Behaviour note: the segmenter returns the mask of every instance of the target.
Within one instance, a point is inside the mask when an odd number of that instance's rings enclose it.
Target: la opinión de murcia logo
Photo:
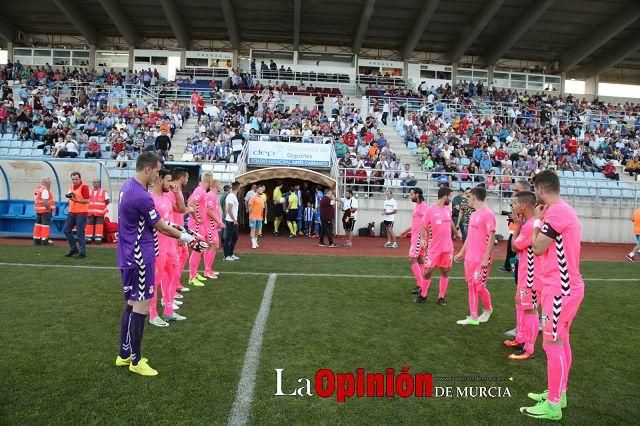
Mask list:
[[[383,372],[366,372],[364,368],[357,368],[354,372],[344,372],[336,373],[329,369],[319,369],[312,380],[304,377],[298,378],[295,385],[285,382],[284,373],[285,369],[280,368],[275,369],[276,377],[276,391],[274,396],[306,397],[318,396],[322,398],[330,398],[335,396],[337,401],[343,403],[349,398],[392,398],[396,397],[405,398],[413,397],[422,398],[442,397],[449,398],[495,398],[512,397],[509,388],[505,386],[433,386],[433,377],[431,373],[411,373],[408,365],[397,371],[393,368],[388,368]],[[487,378],[475,377],[473,378],[438,378],[444,381],[491,381],[506,380],[502,378]]]

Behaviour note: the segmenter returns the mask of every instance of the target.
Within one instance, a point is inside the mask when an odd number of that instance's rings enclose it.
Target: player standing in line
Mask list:
[[[560,198],[560,182],[558,177],[553,171],[544,171],[537,175],[534,182],[536,195],[540,204],[536,207],[533,228],[532,246],[534,254],[540,258],[540,279],[543,287],[541,300],[543,324],[543,347],[547,356],[547,367],[548,391],[536,394],[531,392],[527,396],[539,402],[535,406],[519,408],[521,412],[530,417],[549,420],[560,420],[562,416],[562,408],[566,407],[568,378],[572,362],[572,354],[570,344],[570,328],[584,297],[584,283],[580,270],[581,225],[574,209]]]
[[[424,264],[426,241],[424,233],[423,220],[427,205],[424,199],[422,188],[410,188],[409,197],[412,202],[416,203],[412,216],[411,223],[411,227],[398,236],[402,238],[410,235],[411,241],[408,255],[411,269],[416,280],[416,286],[411,294],[419,294],[424,286]]]
[[[514,253],[519,254],[519,259],[517,271],[518,277],[515,299],[516,317],[516,332],[514,340],[505,340],[504,344],[509,347],[519,349],[519,351],[508,356],[509,359],[518,360],[525,360],[534,357],[534,348],[538,333],[539,321],[537,307],[538,303],[539,277],[534,274],[539,268],[531,246],[536,200],[535,194],[528,191],[519,191],[514,197],[512,209],[512,220],[514,225],[511,245]]]
[[[460,251],[455,255],[454,260],[458,262],[464,259],[465,277],[468,287],[469,306],[470,314],[463,320],[456,321],[461,325],[478,325],[488,321],[492,313],[491,297],[487,287],[487,283],[490,273],[493,257],[493,251],[495,244],[495,238],[496,220],[493,212],[485,205],[486,191],[483,187],[476,187],[470,190],[469,199],[469,206],[474,210],[470,217],[467,238]],[[484,307],[483,313],[478,317],[478,301],[480,297]]]
[[[222,218],[218,197],[220,186],[220,181],[211,179],[210,189],[206,196],[206,213],[205,218],[208,223],[206,230],[207,234],[205,236],[209,245],[209,249],[204,252],[204,276],[213,279],[217,279],[219,274],[213,270],[213,264],[215,260],[216,253],[216,249],[219,248],[220,238],[219,229],[224,229],[225,225]]]
[[[262,187],[262,192],[261,196],[263,203],[263,215],[262,213],[263,220],[259,222],[258,233],[258,237],[263,237],[263,225],[269,224],[268,223],[268,209],[267,198],[266,189],[265,185],[260,185],[258,186]]]
[[[452,200],[452,190],[447,187],[441,187],[438,191],[438,199],[435,204],[426,209],[423,220],[423,225],[428,242],[425,263],[424,278],[425,284],[422,288],[421,294],[416,296],[416,302],[421,303],[426,300],[428,291],[431,283],[431,277],[432,273],[436,268],[440,268],[439,290],[437,303],[442,306],[446,306],[445,296],[449,280],[449,272],[452,266],[452,260],[454,247],[452,237],[454,235],[461,240],[462,239],[453,223],[450,204]]]
[[[211,185],[213,178],[211,172],[205,172],[201,175],[200,184],[194,190],[188,200],[188,204],[193,209],[189,223],[189,229],[198,234],[204,236],[208,235],[210,225],[207,213],[207,192]],[[192,250],[189,260],[189,284],[198,287],[204,286],[204,282],[207,278],[198,273],[198,269],[203,253]]]
[[[283,190],[283,186],[282,182],[278,182],[273,192],[274,214],[274,234],[277,238],[280,234],[279,231],[279,227],[283,217],[284,213],[284,201],[282,190]]]
[[[632,262],[635,262],[635,257],[640,249],[640,207],[633,212],[631,220],[634,224],[634,235],[636,239],[636,244],[632,250],[627,256],[627,259]]]
[[[259,232],[262,223],[264,211],[264,200],[263,198],[264,186],[260,185],[256,187],[256,191],[252,197],[248,201],[250,236],[252,244],[252,248],[255,249],[259,248],[258,239]]]
[[[391,190],[387,190],[382,213],[383,219],[383,226],[385,227],[387,235],[387,241],[384,246],[386,248],[399,248],[393,230],[394,219],[397,212],[397,201],[393,198],[393,194]]]
[[[158,290],[154,291],[151,300],[149,314],[149,323],[159,327],[166,327],[169,325],[167,321],[172,320],[181,321],[187,318],[174,312],[174,303],[171,290],[173,278],[178,265],[177,244],[176,240],[168,236],[160,234],[157,239],[158,245],[158,253],[155,263],[155,283],[160,285],[162,292],[162,303],[164,307],[164,313],[163,318],[159,318],[157,310],[157,300]],[[170,192],[171,180],[171,174],[169,170],[160,169],[158,178],[155,180],[151,195],[156,211],[163,220],[170,223],[174,218],[173,201],[166,195]]]
[[[191,208],[186,206],[183,193],[183,190],[189,179],[189,175],[186,169],[180,168],[176,168],[172,170],[171,177],[172,181],[171,185],[171,189],[166,195],[173,202],[174,217],[172,222],[179,226],[184,227],[184,215],[191,213]],[[172,292],[174,299],[181,299],[182,295],[176,292],[188,292],[189,288],[180,284],[181,276],[189,257],[189,251],[187,246],[184,242],[178,241],[177,246],[178,265],[175,271],[172,286]]]
[[[146,358],[142,358],[141,349],[145,320],[149,310],[150,299],[155,291],[155,265],[157,242],[156,230],[165,235],[193,245],[194,250],[202,249],[195,237],[166,223],[156,212],[153,200],[146,187],[156,180],[161,164],[160,158],[149,152],[142,152],[137,160],[135,177],[124,183],[121,189],[118,213],[119,233],[117,257],[122,279],[123,291],[126,302],[121,318],[119,354],[115,362],[116,366],[128,366],[130,371],[145,376],[154,376],[159,373],[149,366]]]
[[[289,238],[297,238],[298,228],[297,220],[298,216],[298,208],[299,202],[298,193],[295,189],[295,187],[292,187],[287,199],[286,216],[287,225],[290,232]]]

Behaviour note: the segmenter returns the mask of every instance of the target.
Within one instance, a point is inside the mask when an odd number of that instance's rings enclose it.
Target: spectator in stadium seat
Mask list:
[[[410,164],[406,163],[403,171],[399,175],[399,179],[401,180],[400,184],[402,188],[403,193],[403,197],[406,198],[408,193],[409,189],[416,186],[417,182],[415,178],[415,174],[410,170]]]
[[[602,172],[607,164],[607,162],[602,152],[600,152],[594,160],[594,162],[599,171]]]
[[[604,168],[604,174],[606,178],[618,181],[620,180],[619,174],[617,172],[615,164],[613,160],[610,160]]]
[[[340,140],[336,140],[335,142],[334,140],[334,147],[336,154],[337,158],[342,158],[347,154],[348,150],[347,146],[344,142]]]
[[[626,163],[624,170],[626,172],[632,177],[636,175],[640,174],[640,157],[636,156],[635,157]]]
[[[64,147],[62,150],[58,151],[57,157],[62,158],[76,158],[79,153],[79,147],[77,141],[73,140],[71,134],[67,134]]]
[[[101,153],[101,149],[100,145],[95,137],[91,137],[89,143],[87,146],[87,151],[85,154],[85,158],[87,159],[91,158],[100,159],[102,155]]]

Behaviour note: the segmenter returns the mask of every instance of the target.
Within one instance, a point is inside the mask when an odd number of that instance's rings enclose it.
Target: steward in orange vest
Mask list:
[[[94,178],[93,183],[93,187],[90,192],[87,223],[85,231],[86,243],[89,244],[94,240],[97,245],[102,244],[105,218],[107,211],[107,206],[110,201],[107,193],[100,185],[100,180]]]
[[[64,228],[64,232],[70,247],[70,251],[64,256],[71,257],[78,255],[78,258],[86,258],[85,243],[85,228],[89,209],[90,197],[90,192],[88,186],[83,183],[79,172],[73,172],[71,175],[72,184],[65,196],[69,201],[69,211]],[[73,233],[74,226],[76,228],[77,240]]]
[[[34,190],[34,203],[36,215],[36,220],[33,233],[33,240],[35,245],[53,245],[49,240],[50,226],[52,216],[55,210],[55,202],[53,199],[53,195],[50,190],[51,185],[51,181],[48,177],[41,181],[41,184],[37,185]]]

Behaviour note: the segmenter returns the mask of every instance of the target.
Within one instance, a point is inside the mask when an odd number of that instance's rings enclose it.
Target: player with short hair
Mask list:
[[[409,193],[409,197],[412,202],[416,203],[411,220],[411,227],[406,230],[399,235],[402,238],[410,236],[411,240],[408,256],[412,271],[416,281],[416,286],[411,294],[419,294],[425,285],[424,274],[424,260],[425,256],[426,242],[423,224],[423,220],[425,212],[428,206],[424,199],[422,188],[415,187],[410,189]]]
[[[207,236],[211,234],[209,219],[207,212],[207,202],[208,198],[207,193],[213,181],[213,176],[211,172],[204,172],[201,176],[199,185],[194,190],[188,200],[188,204],[192,209],[191,217],[189,221],[189,229],[196,233],[203,236]],[[203,255],[201,252],[193,251],[190,256],[189,261],[189,284],[198,287],[204,286],[203,282],[208,278],[198,273],[198,268]]]
[[[172,222],[177,225],[184,227],[184,216],[192,211],[190,207],[186,206],[183,190],[189,179],[189,175],[186,169],[182,168],[174,168],[171,173],[171,189],[166,195],[173,202],[174,217]],[[189,288],[181,285],[180,281],[182,273],[189,258],[189,251],[187,246],[184,242],[178,241],[177,246],[178,265],[175,271],[172,286],[172,292],[175,300],[183,297],[176,291],[184,292],[188,292]]]
[[[488,321],[493,311],[490,293],[487,288],[487,283],[492,265],[495,242],[496,219],[494,213],[485,205],[486,191],[483,187],[474,187],[469,193],[469,205],[474,211],[470,217],[467,237],[460,251],[455,255],[454,259],[457,263],[464,258],[465,277],[468,287],[469,307],[470,315],[463,320],[456,321],[461,325],[478,325]],[[480,297],[484,307],[483,313],[478,317],[478,301]]]
[[[513,252],[519,255],[520,260],[517,271],[518,276],[515,299],[516,317],[516,333],[514,339],[503,341],[506,346],[518,349],[519,350],[507,357],[513,360],[525,360],[534,357],[534,348],[538,333],[539,321],[537,308],[538,302],[538,291],[542,290],[536,273],[539,269],[539,261],[536,261],[531,245],[536,202],[536,195],[529,191],[519,191],[514,197],[512,209],[512,219],[514,226],[511,242]]]
[[[283,182],[279,181],[273,191],[274,215],[274,235],[279,237],[279,227],[283,217],[284,213],[284,202],[285,202],[282,191],[283,191]]]
[[[210,248],[204,252],[204,276],[213,279],[218,279],[219,273],[213,270],[213,264],[215,260],[216,250],[219,246],[220,242],[220,236],[219,229],[224,229],[225,225],[223,221],[218,198],[218,194],[221,187],[219,181],[212,178],[210,185],[209,191],[206,196],[206,212],[205,219],[208,223],[206,230],[206,240]]]
[[[295,188],[293,185],[287,199],[286,216],[287,225],[290,232],[289,238],[294,238],[297,236],[298,228],[297,220],[298,218],[298,208],[299,200],[298,193]]]
[[[150,300],[155,291],[155,265],[157,242],[156,231],[173,238],[192,244],[195,251],[202,248],[196,237],[165,222],[156,211],[153,200],[146,187],[156,179],[161,166],[161,159],[151,152],[143,152],[136,160],[136,175],[124,183],[121,189],[118,213],[119,234],[117,255],[118,265],[121,271],[123,290],[126,303],[121,320],[119,354],[116,359],[116,366],[128,366],[130,371],[145,376],[154,376],[159,373],[149,366],[146,358],[142,358],[141,349],[145,320],[149,310]]]
[[[543,329],[543,347],[547,356],[547,369],[548,391],[528,394],[529,398],[539,401],[537,405],[530,407],[521,407],[520,411],[526,415],[537,419],[558,420],[562,419],[562,410],[567,404],[567,396],[568,378],[572,362],[572,355],[569,338],[571,325],[578,311],[584,296],[584,283],[580,270],[580,247],[582,236],[580,222],[574,209],[561,198],[559,177],[553,172],[547,170],[538,174],[534,181],[535,190],[539,203],[535,211],[535,219],[533,226],[532,246],[534,255],[539,256],[540,264],[540,280],[543,287],[541,300]]]
[[[636,240],[636,244],[632,250],[627,256],[627,259],[632,262],[636,262],[635,257],[640,249],[640,207],[633,212],[631,219],[633,223],[634,231],[634,235]]]
[[[254,194],[248,201],[249,218],[250,236],[252,244],[252,248],[255,249],[259,248],[258,237],[262,225],[264,210],[264,186],[258,185]]]
[[[173,278],[178,265],[178,257],[176,240],[167,236],[161,234],[157,236],[158,248],[158,253],[155,264],[155,283],[160,285],[162,292],[162,303],[164,307],[164,315],[161,319],[157,311],[157,300],[158,290],[154,291],[151,299],[149,315],[149,323],[159,327],[167,327],[170,320],[181,321],[187,318],[174,312],[174,304],[173,293],[171,290]],[[171,172],[165,169],[161,169],[158,176],[154,182],[151,194],[156,211],[163,220],[170,223],[174,218],[173,201],[166,195],[170,192],[171,180]]]
[[[445,297],[449,279],[449,272],[452,266],[452,258],[454,249],[452,235],[454,235],[461,240],[461,236],[453,223],[450,204],[452,200],[452,190],[447,187],[440,187],[438,191],[438,199],[435,204],[426,209],[422,222],[427,236],[427,254],[425,259],[424,276],[424,285],[420,294],[416,296],[416,302],[421,303],[426,300],[431,281],[431,277],[432,273],[436,268],[440,268],[439,292],[437,301],[438,305],[446,306],[446,302]]]

